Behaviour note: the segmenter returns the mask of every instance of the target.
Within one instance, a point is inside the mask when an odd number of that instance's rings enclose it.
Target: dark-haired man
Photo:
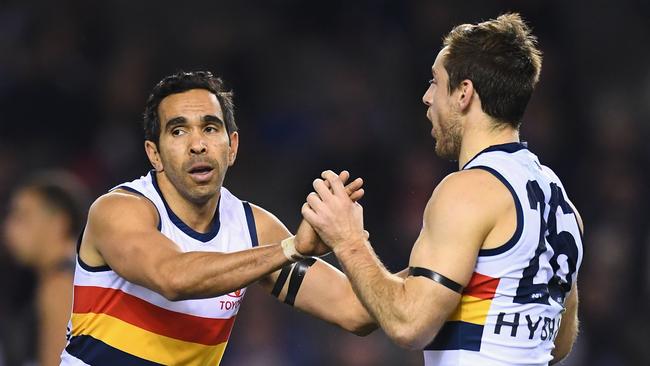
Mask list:
[[[290,305],[356,333],[362,334],[374,329],[374,322],[356,298],[346,277],[323,261],[302,256],[324,254],[327,250],[310,226],[303,222],[294,238],[276,217],[261,208],[238,199],[222,186],[227,169],[234,164],[239,144],[231,97],[224,89],[221,81],[208,72],[180,73],[164,78],[152,91],[144,115],[146,153],[154,169],[145,176],[118,186],[95,201],[91,208],[78,255],[74,283],[74,298],[68,345],[61,356],[63,365],[214,365],[220,362],[247,285],[259,280],[268,291]],[[347,186],[353,200],[362,197],[361,180],[357,179]],[[349,176],[345,171],[340,177],[345,182]]]
[[[84,221],[86,206],[86,196],[85,189],[75,177],[63,172],[49,172],[36,176],[18,187],[12,195],[8,215],[4,224],[4,231],[7,247],[17,261],[35,270],[37,283],[34,305],[36,316],[36,335],[32,351],[40,366],[59,365],[59,356],[66,342],[63,330],[68,319],[72,295],[72,277],[73,273],[74,245]]]
[[[405,279],[391,274],[383,267],[364,236],[362,207],[348,198],[341,181],[332,172],[324,172],[323,177],[333,192],[321,181],[314,182],[316,192],[308,196],[303,215],[337,256],[362,302],[390,338],[402,346],[424,350],[425,364],[438,366],[485,365],[543,365],[560,361],[570,350],[577,332],[577,274],[582,258],[581,219],[557,176],[519,141],[519,125],[541,70],[541,54],[529,29],[518,14],[507,14],[483,23],[459,25],[448,34],[432,68],[433,77],[423,99],[432,128],[437,156],[458,162],[460,171],[449,175],[435,189],[425,209],[422,231],[411,252],[409,274]]]

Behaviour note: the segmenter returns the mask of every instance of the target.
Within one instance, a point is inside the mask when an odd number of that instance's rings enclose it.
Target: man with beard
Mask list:
[[[320,255],[328,251],[310,226],[303,221],[294,237],[276,217],[259,207],[239,200],[222,186],[226,172],[235,162],[239,141],[231,94],[225,91],[221,81],[208,72],[181,73],[164,78],[154,89],[147,103],[144,116],[145,150],[154,169],[145,176],[118,186],[95,201],[89,211],[87,224],[79,245],[74,281],[74,296],[68,343],[62,355],[62,365],[214,365],[220,362],[247,284],[258,281],[277,298],[306,312],[358,334],[365,334],[374,329],[374,321],[357,299],[346,276],[324,262],[302,255]],[[351,199],[356,200],[363,196],[362,181],[358,178],[347,186]],[[339,178],[345,182],[350,175],[344,171]]]
[[[559,361],[570,352],[577,330],[577,274],[582,258],[581,219],[557,176],[536,157],[519,138],[519,129],[526,106],[538,80],[541,67],[541,52],[537,49],[536,40],[518,14],[507,14],[486,22],[456,26],[448,35],[432,67],[432,79],[423,99],[436,143],[435,151],[440,157],[457,161],[460,171],[449,175],[436,187],[425,209],[422,231],[411,252],[409,276],[404,278],[390,274],[381,263],[364,235],[362,207],[348,198],[340,179],[328,170],[314,185],[316,192],[308,196],[303,215],[337,256],[361,301],[391,339],[404,347],[424,349],[425,365],[545,365]]]

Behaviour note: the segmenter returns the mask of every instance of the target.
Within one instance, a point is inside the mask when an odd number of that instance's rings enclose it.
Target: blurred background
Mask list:
[[[141,116],[150,88],[161,78],[176,71],[206,69],[222,76],[234,93],[241,145],[237,164],[229,171],[225,185],[236,195],[272,211],[293,231],[300,220],[300,208],[313,180],[323,169],[347,169],[366,180],[365,221],[376,251],[390,270],[398,271],[407,265],[409,251],[420,229],[423,208],[436,184],[457,165],[437,159],[421,99],[430,77],[430,67],[446,33],[456,24],[490,19],[506,11],[519,11],[534,29],[545,57],[540,82],[524,118],[522,137],[545,165],[551,166],[562,179],[571,198],[581,212],[586,225],[585,256],[579,277],[581,332],[573,352],[565,365],[650,365],[650,254],[649,203],[650,130],[650,2],[646,1],[488,1],[230,1],[141,2],[137,1],[66,1],[50,2],[5,0],[0,3],[0,221],[7,215],[15,186],[35,172],[55,169],[70,172],[86,185],[93,199],[115,185],[145,174],[149,167],[144,155]],[[422,353],[404,351],[391,344],[380,331],[361,339],[292,310],[252,286],[242,307],[222,365],[422,365]],[[36,275],[0,244],[0,365],[35,365],[35,308]]]

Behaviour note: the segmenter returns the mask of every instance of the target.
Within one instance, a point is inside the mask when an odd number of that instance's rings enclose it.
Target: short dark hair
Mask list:
[[[449,75],[449,93],[453,91],[466,79],[470,79],[480,98],[483,111],[501,123],[507,123],[515,128],[519,128],[525,110],[540,75],[542,60],[542,53],[537,47],[537,39],[518,13],[509,13],[478,24],[465,24],[457,26],[444,38],[444,44],[448,49],[444,66]]]
[[[232,91],[226,91],[222,79],[214,76],[210,71],[201,71],[185,72],[181,71],[164,78],[154,87],[146,103],[144,114],[144,128],[145,140],[149,140],[158,144],[160,135],[160,128],[161,124],[158,114],[158,108],[162,100],[166,97],[172,94],[182,93],[189,90],[196,89],[204,89],[215,95],[221,107],[225,121],[224,121],[226,129],[229,134],[238,130],[234,117],[234,105],[232,99],[233,95]]]
[[[74,176],[69,173],[62,171],[50,171],[38,173],[33,175],[20,185],[20,190],[34,192],[39,195],[45,204],[54,210],[59,211],[68,218],[69,222],[68,232],[70,236],[76,236],[80,234],[85,223],[89,200],[89,195],[86,187]]]

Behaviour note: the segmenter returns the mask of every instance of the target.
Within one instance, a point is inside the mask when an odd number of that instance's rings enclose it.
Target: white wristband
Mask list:
[[[304,259],[305,257],[298,252],[295,247],[295,236],[292,236],[286,239],[281,242],[281,246],[284,254],[287,259],[294,262]]]

